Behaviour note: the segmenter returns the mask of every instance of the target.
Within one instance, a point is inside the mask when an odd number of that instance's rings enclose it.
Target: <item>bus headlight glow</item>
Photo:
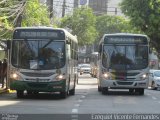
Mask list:
[[[142,73],[141,80],[147,79],[146,78],[148,77],[146,73],[144,73],[143,75]]]
[[[107,72],[107,73],[102,74],[102,77],[105,79],[112,79],[111,74]]]
[[[23,80],[21,76],[16,73],[12,73],[14,74],[11,74],[11,78],[15,80]]]
[[[56,76],[56,80],[61,80],[65,78],[64,75],[61,74]]]

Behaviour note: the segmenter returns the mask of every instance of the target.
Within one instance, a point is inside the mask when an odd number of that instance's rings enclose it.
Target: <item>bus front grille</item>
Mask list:
[[[117,84],[120,85],[132,85],[134,83],[132,82],[122,82],[118,81]]]
[[[26,72],[21,72],[23,75],[31,77],[49,77],[54,74],[56,74],[52,72],[48,73],[40,73]]]

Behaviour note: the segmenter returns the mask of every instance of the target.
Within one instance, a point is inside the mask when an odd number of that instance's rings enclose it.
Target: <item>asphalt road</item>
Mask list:
[[[93,115],[96,114],[116,114],[120,113],[125,114],[159,114],[160,112],[160,91],[147,89],[145,90],[145,94],[143,96],[137,95],[130,95],[128,91],[129,90],[110,90],[109,94],[107,95],[103,95],[97,91],[97,81],[95,78],[91,78],[90,75],[82,75],[79,79],[79,83],[76,87],[76,92],[74,96],[69,96],[65,99],[61,99],[58,93],[41,93],[37,95],[27,96],[27,95],[22,99],[17,99],[15,93],[5,94],[1,94],[0,97],[0,107],[1,119],[5,120],[6,117],[9,117],[6,115],[12,115],[31,114],[38,114],[39,117],[42,118],[46,115],[50,117],[46,114],[56,114],[61,116],[63,114],[66,118],[67,120],[67,115],[69,115],[68,119],[69,119],[78,120],[84,116],[82,116],[78,119],[79,118],[74,119],[75,115],[80,114],[78,115],[87,114]],[[88,116],[93,118],[94,119],[95,116]],[[10,117],[14,117],[16,116],[8,116]],[[46,118],[45,116],[45,120],[47,120]],[[53,117],[52,115],[50,116]],[[18,120],[20,119],[15,119]]]

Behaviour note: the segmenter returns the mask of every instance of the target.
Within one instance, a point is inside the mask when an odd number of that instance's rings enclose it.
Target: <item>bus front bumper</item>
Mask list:
[[[66,87],[66,80],[57,81],[47,82],[34,82],[22,81],[14,80],[16,81],[11,81],[10,88],[12,90],[26,90],[30,91],[45,92],[58,92],[65,91]]]
[[[132,88],[147,88],[148,86],[148,80],[147,79],[145,80],[129,81],[115,80],[102,80],[100,81],[100,85],[101,87],[116,88],[118,89],[119,88],[127,89]]]

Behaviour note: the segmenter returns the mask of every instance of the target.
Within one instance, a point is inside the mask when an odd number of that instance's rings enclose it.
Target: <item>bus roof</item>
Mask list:
[[[57,28],[42,26],[38,26],[34,27],[17,27],[13,30],[15,31],[16,30],[21,30],[25,29],[23,30],[27,29],[31,29],[31,30],[35,29],[48,30],[59,30],[64,32],[66,36],[72,39],[73,41],[78,42],[77,37],[76,35],[73,35],[65,29],[63,28]]]

